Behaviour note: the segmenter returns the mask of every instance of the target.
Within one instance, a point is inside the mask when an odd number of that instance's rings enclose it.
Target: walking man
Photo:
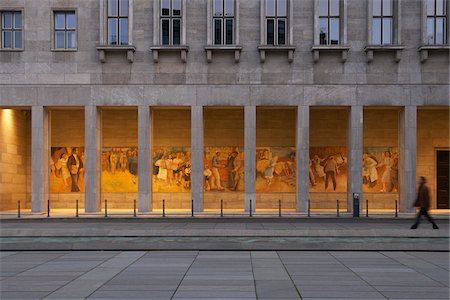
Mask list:
[[[439,229],[439,228],[431,217],[428,213],[428,212],[430,205],[430,200],[428,187],[425,185],[426,181],[425,177],[421,176],[423,177],[420,177],[419,185],[418,194],[416,201],[413,206],[420,208],[416,221],[411,227],[411,229],[417,229],[418,225],[419,225],[421,216],[424,215],[433,226],[433,229]]]

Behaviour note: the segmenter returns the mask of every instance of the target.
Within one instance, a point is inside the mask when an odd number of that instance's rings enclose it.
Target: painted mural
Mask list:
[[[138,173],[138,152],[136,147],[104,147],[102,150],[102,192],[122,192],[137,193],[138,189],[137,175]]]
[[[84,166],[85,162],[84,149],[83,147],[51,147],[50,166],[50,193],[71,193],[84,192]]]
[[[309,176],[310,186],[310,192],[346,192],[347,188],[347,164],[346,147],[311,147],[310,150]]]
[[[244,152],[242,148],[238,147],[205,147],[204,166],[204,189],[208,192],[216,191],[229,192],[244,192]]]
[[[256,192],[263,193],[281,192],[286,193],[296,193],[296,168],[295,147],[256,147]]]
[[[398,192],[398,147],[372,147],[365,149],[362,160],[363,192]]]
[[[189,147],[153,147],[152,164],[152,188],[153,192],[190,192],[191,188],[191,153]]]

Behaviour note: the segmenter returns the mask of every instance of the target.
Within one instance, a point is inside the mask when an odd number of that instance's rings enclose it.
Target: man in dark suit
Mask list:
[[[414,204],[414,206],[420,208],[419,212],[418,213],[416,221],[411,227],[411,229],[417,229],[418,225],[419,225],[421,216],[424,215],[433,226],[433,229],[439,229],[439,228],[431,217],[428,213],[428,212],[430,205],[430,200],[428,187],[425,185],[426,181],[425,177],[421,176],[423,177],[420,177],[419,185],[418,194],[417,198]]]
[[[78,186],[78,181],[79,175],[81,172],[83,168],[83,163],[80,157],[80,155],[79,148],[74,148],[72,155],[70,155],[68,159],[67,166],[70,172],[71,178],[72,179],[71,192],[80,192],[80,190]]]

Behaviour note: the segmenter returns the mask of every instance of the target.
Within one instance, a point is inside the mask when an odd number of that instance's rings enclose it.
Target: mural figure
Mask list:
[[[184,147],[154,147],[152,156],[153,160],[152,172],[153,192],[189,192],[191,188],[191,159],[190,148]]]
[[[398,189],[398,152],[397,148],[388,148],[382,147],[367,148],[364,154],[362,163],[363,167],[362,173],[363,177],[363,192],[396,192]]]
[[[244,191],[244,152],[238,147],[205,147],[204,170],[204,187],[205,191]],[[227,154],[225,159],[225,154]]]
[[[345,192],[347,183],[347,166],[346,147],[311,147],[310,150],[309,175],[310,189],[311,192]]]
[[[84,149],[81,147],[51,147],[50,166],[50,192],[54,193],[77,192],[83,192],[84,188]]]
[[[256,177],[256,192],[279,192],[292,193],[296,191],[296,169],[295,148],[291,147],[258,147],[256,150],[256,168],[257,172]]]
[[[138,159],[138,152],[136,147],[106,147],[102,149],[102,192],[137,192]]]

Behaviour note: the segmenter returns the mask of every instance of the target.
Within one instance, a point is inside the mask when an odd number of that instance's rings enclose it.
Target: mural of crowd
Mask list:
[[[137,192],[138,157],[138,152],[136,147],[106,147],[102,149],[102,192]]]
[[[256,150],[256,192],[296,192],[296,167],[295,148],[291,147],[258,147]]]
[[[363,191],[365,192],[398,192],[398,148],[366,148],[362,159]]]
[[[204,187],[205,191],[244,191],[244,154],[243,149],[236,147],[205,147],[204,166]]]
[[[190,148],[186,147],[155,147],[153,151],[152,159],[153,163],[152,168],[152,188],[153,192],[189,192],[191,188],[191,157]]]
[[[58,193],[71,192],[84,192],[84,168],[85,160],[83,147],[51,147],[50,166],[50,192]]]
[[[311,192],[345,192],[347,183],[347,166],[346,147],[310,147],[310,154],[309,173],[310,189]]]

